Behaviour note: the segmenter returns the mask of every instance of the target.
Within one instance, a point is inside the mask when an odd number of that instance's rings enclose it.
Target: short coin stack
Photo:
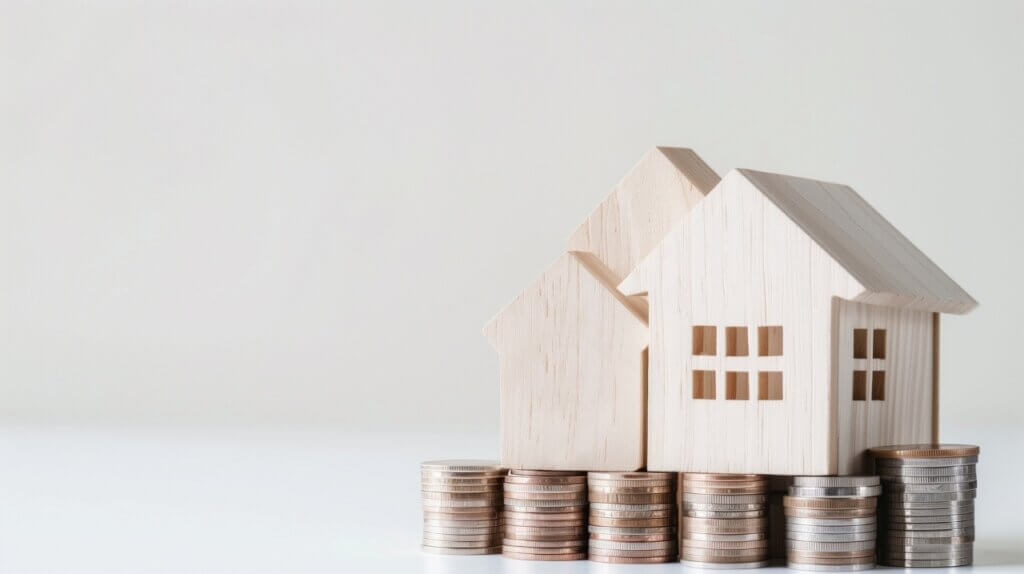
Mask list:
[[[581,560],[586,558],[586,514],[587,498],[585,473],[565,471],[523,470],[510,470],[506,479],[504,492],[505,518],[505,533],[502,552],[505,557],[527,560]]]
[[[764,567],[768,564],[767,479],[761,475],[742,475],[685,473],[682,479],[682,522],[681,559],[685,565],[702,568],[729,569]]]
[[[502,526],[501,515],[503,478],[505,471],[496,462],[468,460],[425,461],[421,466],[421,491],[424,523],[422,547],[424,551],[443,554],[491,554],[501,552]]]
[[[590,472],[588,476],[590,508],[589,541],[589,557],[592,561],[608,563],[652,563],[676,561],[678,554],[676,522],[676,474],[657,472]]]
[[[879,544],[879,561],[886,565],[905,567],[948,567],[972,564],[973,559],[974,523],[974,501],[977,491],[976,465],[980,449],[971,445],[902,445],[870,449],[883,485],[882,507],[883,527]]]
[[[802,570],[825,571],[851,571],[873,569],[875,561],[877,495],[881,492],[878,476],[847,476],[843,477],[795,477],[789,496],[785,497],[787,562],[789,568]]]

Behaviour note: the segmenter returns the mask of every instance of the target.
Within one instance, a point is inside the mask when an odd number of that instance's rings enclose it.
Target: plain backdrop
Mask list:
[[[943,318],[942,417],[960,424],[1020,424],[1022,337],[1024,133],[1024,2],[907,2],[90,2],[3,2],[0,6],[0,422],[54,425],[90,423],[335,425],[352,430],[497,431],[497,358],[480,333],[482,325],[563,251],[569,233],[646,151],[656,145],[692,147],[720,174],[742,166],[845,183],[852,186],[982,303],[970,316]]]

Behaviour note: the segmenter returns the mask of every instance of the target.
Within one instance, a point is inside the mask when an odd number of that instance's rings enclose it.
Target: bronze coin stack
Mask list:
[[[882,491],[877,476],[847,476],[839,477],[794,477],[794,483],[784,501],[786,520],[787,566],[792,569],[818,571],[856,571],[874,568],[875,564],[877,495]]]
[[[676,474],[657,472],[589,472],[588,476],[590,508],[589,541],[589,560],[606,563],[652,563],[676,561],[678,556],[676,520]]]
[[[581,560],[587,557],[586,520],[587,498],[585,473],[569,471],[511,470],[506,478],[504,490],[504,515],[505,531],[502,552],[505,557],[526,560]]]
[[[424,523],[422,549],[427,552],[443,554],[494,554],[501,552],[502,522],[501,518],[502,486],[505,472],[497,462],[469,460],[441,460],[424,462],[421,466],[421,492]]]
[[[758,568],[768,565],[767,479],[762,475],[743,475],[687,473],[682,476],[682,523],[681,558],[684,564],[691,567],[721,569]]]

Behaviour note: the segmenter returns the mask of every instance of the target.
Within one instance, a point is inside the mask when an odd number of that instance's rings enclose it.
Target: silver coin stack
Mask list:
[[[427,552],[442,554],[493,554],[502,552],[502,489],[505,471],[495,461],[463,460],[441,460],[421,463],[421,492],[424,522],[422,548]]]
[[[768,565],[767,479],[762,475],[744,475],[687,473],[682,476],[682,520],[681,559],[684,565],[708,569],[727,569],[756,568]]]
[[[588,476],[590,508],[589,541],[589,560],[598,562],[626,564],[672,562],[678,560],[676,517],[676,473],[656,472],[589,472]]]
[[[879,545],[879,560],[882,564],[901,567],[951,567],[971,564],[973,560],[974,524],[974,501],[977,491],[976,465],[980,449],[972,445],[934,445],[927,444],[879,447],[870,450],[882,480],[883,492],[881,512],[884,519]]]
[[[787,564],[790,569],[821,571],[854,571],[872,569],[875,565],[877,519],[876,514],[877,496],[882,492],[878,476],[847,476],[843,477],[796,477],[784,502],[786,512]]]
[[[509,558],[524,560],[555,560],[562,561],[586,559],[587,539],[586,516],[587,505],[586,474],[581,472],[537,470],[511,470],[508,475],[504,491],[505,521],[505,531],[502,554]]]

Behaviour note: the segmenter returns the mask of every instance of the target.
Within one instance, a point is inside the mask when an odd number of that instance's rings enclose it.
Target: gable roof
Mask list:
[[[682,216],[707,195],[721,178],[692,150],[684,148],[656,147],[648,152],[611,191],[569,238],[568,250],[593,254],[616,279],[611,284],[616,285],[650,252]]]
[[[723,182],[739,178],[763,195],[827,253],[864,288],[853,300],[874,304],[959,314],[968,312],[978,305],[973,298],[849,186],[746,169],[737,169],[727,175]],[[643,292],[643,272],[641,264],[636,272],[621,282],[620,287],[625,293]],[[686,225],[686,218],[679,224]]]
[[[552,320],[565,306],[549,306],[548,302],[550,297],[568,297],[559,303],[571,300],[592,302],[596,305],[605,305],[614,300],[613,309],[621,309],[621,316],[647,329],[647,310],[645,301],[638,298],[629,298],[618,291],[610,273],[593,255],[585,253],[567,252],[557,259],[534,283],[527,287],[485,325],[482,333],[497,349],[503,324],[517,325],[516,318],[529,317],[540,322]]]

